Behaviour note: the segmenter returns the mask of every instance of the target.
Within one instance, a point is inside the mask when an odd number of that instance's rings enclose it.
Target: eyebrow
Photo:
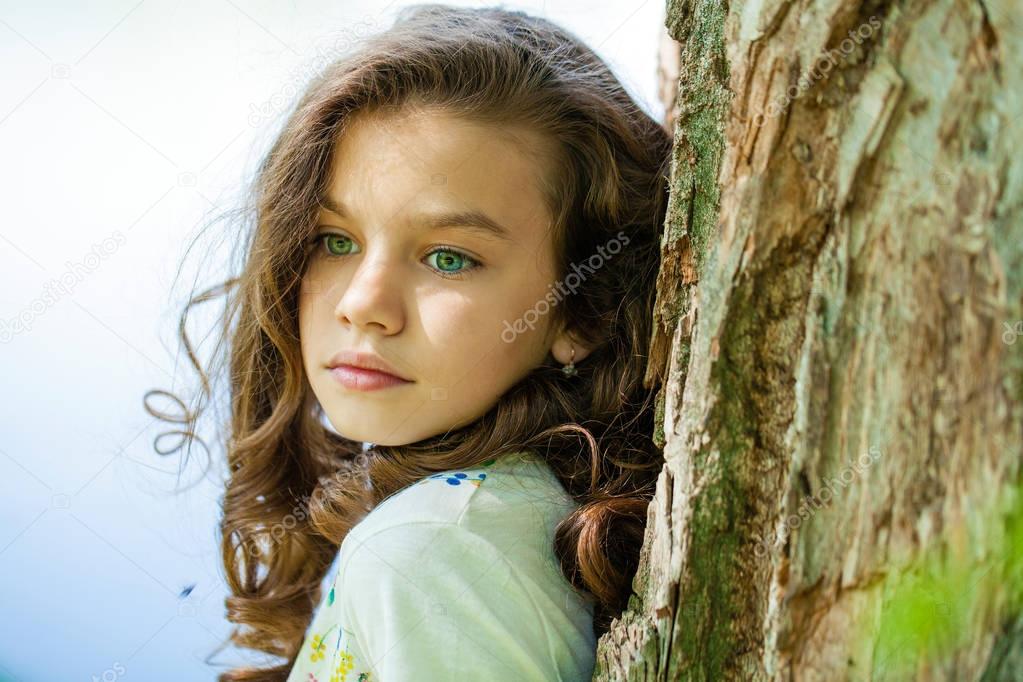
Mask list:
[[[465,211],[443,212],[434,214],[424,213],[417,216],[418,221],[431,229],[457,228],[472,231],[481,231],[503,240],[512,241],[511,232],[502,225],[483,212],[475,209],[463,210]],[[343,203],[334,200],[328,196],[322,196],[320,200],[321,205],[326,209],[342,218],[348,218],[350,215]]]

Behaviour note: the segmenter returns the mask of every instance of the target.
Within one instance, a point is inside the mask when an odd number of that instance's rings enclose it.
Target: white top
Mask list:
[[[553,550],[554,530],[560,520],[577,506],[547,465],[534,453],[512,453],[472,469],[440,473],[424,478],[385,499],[352,529],[341,544],[334,578],[311,623],[287,682],[405,682],[414,680],[569,681],[591,680],[595,659],[592,599],[577,592],[562,574]]]

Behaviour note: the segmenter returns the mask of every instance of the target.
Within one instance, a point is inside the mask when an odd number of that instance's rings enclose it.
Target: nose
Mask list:
[[[335,317],[341,322],[368,331],[372,330],[387,335],[398,333],[403,328],[405,316],[398,278],[394,270],[386,267],[385,263],[366,258],[361,262],[334,308]]]

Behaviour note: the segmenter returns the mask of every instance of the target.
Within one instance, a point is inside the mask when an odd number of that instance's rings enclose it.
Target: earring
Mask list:
[[[562,366],[562,372],[567,376],[572,377],[577,375],[578,371],[574,364],[574,360],[575,350],[573,345],[571,358],[568,364]]]

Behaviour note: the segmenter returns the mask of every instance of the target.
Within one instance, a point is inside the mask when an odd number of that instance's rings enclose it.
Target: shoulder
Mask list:
[[[554,547],[554,535],[561,520],[579,505],[566,493],[550,467],[534,453],[513,453],[476,469],[440,473],[427,477],[385,500],[349,532],[341,545],[338,572],[348,595],[361,600],[372,594],[389,599],[400,593],[406,597],[422,599],[424,593],[462,592],[471,584],[477,598],[515,582],[520,605],[532,603],[529,597],[577,611],[588,608],[562,572]],[[392,591],[382,596],[380,590]]]
[[[458,524],[439,522],[416,522],[389,526],[365,538],[360,538],[344,548],[338,572],[338,582],[352,622],[383,619],[388,622],[404,624],[424,613],[435,615],[472,612],[474,621],[488,614],[504,617],[507,625],[524,625],[539,620],[532,594],[533,580],[519,569],[517,557],[505,554],[484,537]]]
[[[547,464],[535,453],[526,451],[508,454],[484,462],[478,467],[440,472],[419,480],[385,499],[349,532],[349,536],[353,542],[367,538],[389,528],[405,527],[403,532],[409,532],[424,524],[455,524],[484,536],[496,525],[508,530],[515,528],[520,531],[531,528],[536,532],[538,524],[548,531],[577,505],[567,494]]]

